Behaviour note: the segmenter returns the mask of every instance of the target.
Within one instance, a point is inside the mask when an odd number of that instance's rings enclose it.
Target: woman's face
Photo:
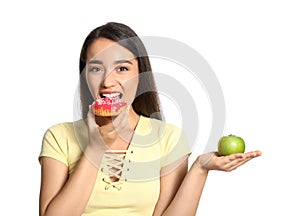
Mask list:
[[[91,43],[87,50],[86,68],[86,72],[87,82],[92,96],[96,99],[103,97],[119,97],[123,100],[129,105],[131,105],[134,99],[136,93],[138,82],[138,62],[132,53],[127,49],[115,42],[105,38],[99,38]]]

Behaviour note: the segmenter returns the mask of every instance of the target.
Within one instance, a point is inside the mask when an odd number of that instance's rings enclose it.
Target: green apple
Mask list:
[[[238,153],[244,153],[245,149],[245,144],[244,140],[240,137],[231,134],[227,136],[224,136],[219,140],[218,145],[218,152],[220,156],[224,156],[233,154]]]

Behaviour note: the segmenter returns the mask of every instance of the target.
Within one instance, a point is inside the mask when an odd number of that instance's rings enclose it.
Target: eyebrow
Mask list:
[[[127,60],[118,60],[114,62],[114,64],[118,64],[127,63],[132,65],[133,63],[131,61]]]
[[[91,60],[87,63],[90,64],[103,64],[103,61],[97,60]]]
[[[114,63],[115,65],[125,63],[132,64],[130,65],[134,64],[130,61],[128,60],[123,59],[125,60],[120,60],[114,61]],[[103,61],[99,60],[91,60],[87,63],[90,64],[103,64]]]

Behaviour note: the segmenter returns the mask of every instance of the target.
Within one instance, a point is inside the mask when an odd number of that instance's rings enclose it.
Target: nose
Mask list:
[[[115,86],[117,82],[116,77],[114,71],[110,71],[112,72],[107,73],[101,83],[101,87],[104,88],[110,88]]]

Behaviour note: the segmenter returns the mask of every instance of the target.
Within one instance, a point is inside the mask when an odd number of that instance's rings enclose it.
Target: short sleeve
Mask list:
[[[44,156],[53,158],[67,165],[68,167],[67,146],[67,142],[66,140],[64,128],[62,124],[58,125],[56,125],[48,129],[45,133],[43,137],[42,144],[41,153],[40,151],[39,159]]]
[[[166,166],[190,154],[191,153],[191,149],[186,135],[183,131],[183,130],[175,126],[171,125],[170,124],[166,130],[166,134],[164,142],[164,155],[162,159],[162,167]]]

